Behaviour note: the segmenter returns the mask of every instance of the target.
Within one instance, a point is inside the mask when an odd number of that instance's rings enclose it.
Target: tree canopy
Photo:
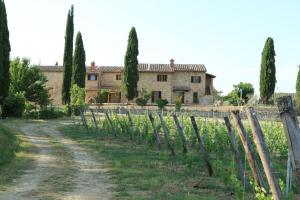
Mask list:
[[[224,99],[230,103],[230,104],[235,105],[246,103],[247,103],[250,97],[250,96],[254,95],[254,88],[252,84],[250,83],[245,83],[241,82],[238,84],[233,85],[233,89]]]
[[[138,46],[138,39],[136,31],[134,27],[133,26],[129,34],[128,41],[127,50],[125,55],[124,64],[123,80],[123,84],[125,95],[128,100],[131,100],[138,95],[137,87],[138,79],[139,81],[138,66],[138,59],[137,57],[139,53]]]
[[[85,51],[83,43],[82,36],[80,32],[78,32],[76,38],[75,49],[73,61],[73,69],[72,80],[72,84],[76,84],[81,88],[85,88],[85,81],[86,71],[86,67],[85,63],[86,59]]]
[[[64,56],[63,59],[63,73],[62,92],[62,103],[65,104],[69,104],[70,102],[70,95],[72,74],[72,70],[73,50],[73,46],[74,26],[74,9],[73,4],[72,6],[68,13],[67,20],[65,38]]]
[[[272,37],[268,37],[265,43],[264,49],[263,49],[261,62],[260,77],[260,98],[263,104],[264,103],[269,103],[270,98],[274,93],[276,81],[276,73],[275,60],[275,56],[274,43]]]

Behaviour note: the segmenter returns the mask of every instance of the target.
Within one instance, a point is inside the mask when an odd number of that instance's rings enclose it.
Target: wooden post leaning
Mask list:
[[[240,154],[237,144],[235,140],[234,131],[230,122],[229,118],[226,115],[224,118],[225,124],[227,128],[229,134],[230,142],[231,149],[234,154],[234,155],[238,170],[238,176],[241,182],[242,182],[247,188],[249,184],[248,183],[245,176],[244,166],[243,165]]]
[[[289,150],[291,158],[292,167],[294,174],[296,180],[297,188],[300,188],[300,132],[295,108],[291,97],[289,96],[284,96],[286,97],[282,97],[277,100],[277,105],[280,113],[280,117],[282,121],[286,136]]]
[[[253,108],[246,108],[246,114],[249,122],[253,137],[254,142],[256,146],[257,151],[260,157],[264,170],[265,174],[271,190],[274,200],[278,200],[283,199],[282,193],[279,184],[278,180],[275,178],[274,174],[274,170],[272,167],[269,152],[266,146],[262,130],[261,129],[258,119],[257,120],[256,114]]]
[[[113,132],[114,137],[116,137],[116,131],[114,126],[113,125],[109,115],[108,112],[105,112],[105,116],[109,123]]]
[[[156,127],[154,120],[154,119],[151,113],[148,113],[149,118],[153,128],[153,133],[156,139],[156,140],[159,150],[162,150],[162,147],[160,138],[158,133]]]
[[[207,152],[203,143],[202,143],[198,127],[196,123],[195,118],[194,116],[190,116],[191,123],[193,127],[195,133],[199,144],[200,150],[202,153],[208,170],[209,176],[212,176],[213,175],[213,171],[212,166],[209,160],[209,156]]]
[[[126,111],[126,115],[127,115],[130,126],[131,136],[132,141],[135,142],[136,140],[135,139],[135,135],[136,129],[131,117],[130,113],[127,109]]]
[[[169,132],[168,128],[167,128],[162,116],[161,113],[158,114],[161,122],[161,124],[164,132],[164,136],[167,143],[167,145],[171,152],[171,155],[175,156],[176,154],[174,149],[171,143],[169,136]]]
[[[183,149],[183,153],[187,153],[188,152],[187,148],[187,144],[186,139],[183,132],[182,128],[179,123],[178,119],[175,113],[172,113],[173,118],[175,123],[180,137],[182,142]]]
[[[81,118],[83,125],[86,129],[88,129],[88,125],[87,124],[86,119],[81,109],[79,109]]]
[[[248,139],[248,135],[241,121],[238,111],[232,111],[232,116],[236,126],[242,143],[245,151],[245,154],[252,172],[254,179],[255,183],[260,187],[264,187],[265,189],[265,183],[263,179],[262,173],[257,162],[255,158],[255,155],[251,144],[249,140]]]
[[[96,118],[95,119],[95,115],[93,109],[90,109],[90,111],[92,115],[93,120],[96,130],[99,131],[99,130]]]

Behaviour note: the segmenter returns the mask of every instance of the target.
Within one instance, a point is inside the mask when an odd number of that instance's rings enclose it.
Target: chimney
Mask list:
[[[95,70],[96,69],[95,62],[93,60],[91,63],[91,68],[90,66],[91,70]]]
[[[173,69],[174,65],[174,59],[171,59],[170,61],[170,65]]]

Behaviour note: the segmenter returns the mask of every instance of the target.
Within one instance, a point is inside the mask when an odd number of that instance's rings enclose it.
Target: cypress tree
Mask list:
[[[124,64],[123,80],[123,84],[125,95],[128,100],[132,100],[135,97],[137,97],[137,84],[139,79],[138,68],[138,59],[137,57],[139,53],[138,46],[138,41],[137,34],[134,26],[132,28],[129,34],[128,41],[127,50],[125,55]]]
[[[84,47],[81,33],[79,31],[76,36],[75,49],[73,61],[73,68],[72,85],[75,84],[76,84],[81,88],[85,88],[85,84],[86,68],[85,63],[86,59]]]
[[[268,103],[270,98],[274,93],[276,81],[276,73],[275,60],[275,56],[274,43],[272,37],[268,37],[265,43],[264,49],[263,49],[261,62],[260,77],[260,96],[262,103]]]
[[[65,38],[64,56],[63,61],[63,74],[62,93],[62,103],[65,104],[69,104],[70,102],[71,79],[72,77],[72,69],[73,51],[73,47],[74,27],[74,8],[72,4],[71,8],[68,13],[67,20]]]
[[[11,50],[9,38],[9,33],[7,21],[7,16],[5,4],[3,0],[1,0],[0,3],[0,48],[1,46],[0,55],[0,103],[2,104],[3,99],[8,96],[9,88],[9,83],[10,79],[9,78],[10,72],[9,74],[10,60],[10,52]]]
[[[300,109],[300,65],[298,66],[299,70],[298,68],[298,73],[296,83],[296,100],[295,98],[298,110]]]

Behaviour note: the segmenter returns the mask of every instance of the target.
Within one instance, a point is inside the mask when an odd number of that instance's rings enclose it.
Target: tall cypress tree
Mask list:
[[[299,67],[298,72],[296,84],[296,102],[298,110],[300,107],[300,66],[299,64],[298,69]]]
[[[138,59],[137,57],[139,53],[138,46],[138,39],[135,27],[132,27],[132,28],[129,34],[127,49],[125,56],[124,62],[123,83],[123,84],[125,95],[128,100],[132,100],[133,98],[137,96],[137,84],[139,79],[138,68]]]
[[[10,81],[9,77],[10,73],[9,74],[10,60],[10,52],[11,50],[9,38],[9,33],[7,21],[7,16],[5,4],[3,0],[1,0],[0,3],[0,54],[0,103],[2,104],[4,98],[8,96],[9,88],[9,81]]]
[[[74,8],[72,4],[71,8],[68,13],[66,28],[65,39],[64,55],[63,62],[63,74],[62,93],[62,103],[65,104],[69,104],[70,102],[70,93],[71,85],[72,69],[73,51],[73,47],[74,27]]]
[[[274,93],[276,81],[276,73],[275,60],[275,56],[274,43],[272,37],[268,37],[265,43],[264,49],[263,49],[261,62],[260,77],[260,96],[262,103],[268,103],[270,98]]]
[[[73,61],[73,69],[72,84],[76,84],[81,88],[85,88],[85,84],[86,68],[85,63],[86,59],[84,47],[81,33],[79,31],[76,36],[75,49]]]

